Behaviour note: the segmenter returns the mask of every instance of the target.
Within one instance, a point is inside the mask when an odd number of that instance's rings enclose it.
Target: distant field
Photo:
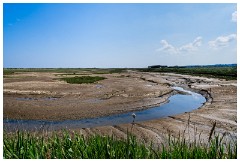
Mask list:
[[[232,67],[187,67],[184,68],[180,67],[175,67],[157,68],[148,68],[136,69],[142,72],[164,72],[175,73],[192,75],[209,77],[225,79],[230,80],[236,80],[237,78],[237,67],[236,66]]]
[[[225,79],[230,80],[236,80],[237,78],[237,66],[227,67],[215,67],[211,66],[209,67],[174,67],[154,68],[128,68],[130,69],[124,68],[73,68],[4,68],[3,70],[3,74],[6,75],[10,75],[19,72],[47,72],[64,73],[64,75],[86,75],[83,73],[100,74],[108,74],[125,72],[127,70],[137,70],[143,72],[162,72],[175,73],[192,75],[209,77]]]
[[[20,72],[48,72],[61,73],[65,73],[65,75],[71,73],[72,73],[72,75],[79,73],[85,72],[89,72],[93,74],[103,74],[120,73],[122,72],[126,69],[118,68],[110,68],[106,69],[98,68],[4,68],[3,70],[3,74],[6,75],[15,74],[13,73]]]

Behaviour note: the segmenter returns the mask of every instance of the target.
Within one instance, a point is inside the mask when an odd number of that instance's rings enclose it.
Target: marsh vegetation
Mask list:
[[[113,136],[108,136],[94,135],[86,137],[78,133],[72,133],[67,131],[63,131],[57,134],[57,133],[45,138],[44,135],[37,135],[27,132],[20,132],[18,131],[11,134],[4,133],[3,148],[3,156],[7,159],[54,159],[78,159],[76,158],[85,159],[150,159],[154,158],[167,159],[183,159],[187,158],[192,159],[225,159],[223,158],[233,159],[237,158],[237,147],[236,142],[233,146],[232,143],[225,143],[220,136],[216,136],[213,138],[206,144],[194,141],[195,142],[190,142],[183,138],[174,138],[169,135],[167,144],[162,144],[157,147],[151,144],[147,145],[137,141],[136,137],[128,133],[126,139],[118,139],[112,135]]]
[[[126,69],[124,68],[4,68],[3,70],[3,74],[6,75],[13,74],[19,72],[48,72],[59,73],[63,73],[65,75],[75,75],[79,73],[83,73],[83,75],[85,71],[85,73],[98,74],[105,74],[120,73],[126,71]]]
[[[86,73],[97,74],[109,74],[126,72],[126,70],[137,70],[143,72],[162,72],[185,74],[199,76],[211,77],[224,79],[231,80],[236,80],[237,76],[237,66],[219,67],[212,66],[196,67],[179,67],[174,67],[153,68],[135,68],[131,69],[123,68],[4,68],[3,70],[3,74],[5,75],[9,75],[13,74],[17,72],[45,72],[64,73],[61,75],[86,75]],[[82,73],[80,74],[77,73]]]
[[[146,68],[136,69],[143,72],[162,72],[175,73],[191,75],[209,77],[218,78],[230,80],[236,80],[237,78],[237,67],[235,66],[231,67],[173,67],[155,68]]]
[[[105,77],[93,76],[74,76],[76,77],[71,77],[59,78],[62,80],[66,81],[67,83],[74,84],[79,84],[90,83],[94,83],[98,81],[106,79]]]

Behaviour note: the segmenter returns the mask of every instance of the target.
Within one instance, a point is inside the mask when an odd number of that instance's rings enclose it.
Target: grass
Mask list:
[[[47,72],[62,73],[75,73],[85,71],[91,71],[91,69],[77,68],[4,68],[3,71],[6,72]]]
[[[143,68],[133,69],[131,70],[136,70],[144,72],[164,72],[175,73],[192,75],[209,77],[225,79],[230,80],[236,80],[237,78],[237,68],[236,66],[230,67],[215,67],[209,66],[211,67],[175,67],[155,68]],[[60,73],[64,73],[64,75],[78,75],[78,73],[82,73],[85,72],[93,74],[106,74],[121,73],[126,71],[128,69],[124,68],[108,68],[104,69],[98,68],[4,68],[3,71],[4,75],[9,75],[13,74],[17,72],[49,72]]]
[[[4,68],[3,70],[4,74],[13,74],[15,72],[46,72],[63,73],[72,73],[78,74],[76,73],[86,72],[94,74],[105,74],[120,73],[125,71],[127,69],[119,68],[108,68],[104,69],[98,68]]]
[[[10,75],[14,74],[14,71],[12,70],[5,70],[4,68],[3,73],[3,75]]]
[[[234,67],[190,67],[183,67],[185,68],[179,67],[175,67],[157,68],[152,68],[136,69],[143,72],[166,72],[175,73],[192,75],[209,77],[225,79],[230,80],[236,80],[237,78],[237,68],[236,66]]]
[[[204,144],[193,142],[189,143],[184,139],[169,137],[168,143],[166,145],[162,144],[158,148],[154,148],[153,145],[146,145],[138,142],[135,136],[128,134],[127,139],[117,139],[113,136],[105,136],[95,135],[88,137],[84,137],[83,135],[76,133],[71,133],[66,131],[62,131],[61,134],[54,134],[48,137],[32,134],[28,132],[19,132],[19,131],[12,134],[3,133],[3,153],[4,159],[55,159],[53,158],[62,159],[151,159],[155,158],[166,159],[220,159],[226,158],[231,159],[237,159],[237,144],[235,143],[232,147],[230,143],[223,143],[219,136],[216,136],[210,140],[208,144]]]
[[[78,77],[80,76],[74,76],[76,77],[71,77],[61,78],[59,79],[66,81],[67,83],[74,84],[78,84],[89,83],[93,83],[107,78],[103,77],[95,76],[82,76]]]
[[[215,67],[209,66],[211,67],[175,67],[155,68],[143,68],[133,69],[131,70],[136,70],[144,72],[166,72],[184,74],[200,76],[211,77],[224,79],[231,80],[236,80],[237,78],[237,68],[236,66],[230,67]],[[104,69],[98,68],[4,68],[3,71],[4,75],[8,75],[13,74],[17,72],[48,72],[61,73],[65,73],[65,75],[75,75],[79,73],[85,72],[95,74],[107,74],[120,73],[124,72],[128,69],[126,68],[108,68]]]

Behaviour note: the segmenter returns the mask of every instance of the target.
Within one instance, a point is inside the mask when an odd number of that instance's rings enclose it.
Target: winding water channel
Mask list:
[[[169,116],[171,116],[187,112],[189,112],[202,106],[206,101],[205,97],[200,94],[190,91],[184,89],[180,87],[173,87],[173,89],[187,93],[185,94],[176,94],[169,97],[168,102],[162,105],[144,110],[140,111],[133,112],[115,115],[103,117],[86,119],[76,120],[54,121],[29,120],[4,120],[3,123],[4,130],[8,131],[23,130],[56,130],[60,129],[79,128],[88,128],[100,126],[113,125],[123,124],[128,123],[132,123],[133,120],[132,113],[136,114],[135,122],[145,121],[150,120],[157,119]]]

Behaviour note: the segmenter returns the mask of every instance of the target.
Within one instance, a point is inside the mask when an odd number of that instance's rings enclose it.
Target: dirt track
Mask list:
[[[172,74],[144,73],[129,71],[128,73],[116,74],[103,74],[107,79],[95,84],[89,84],[75,85],[56,80],[57,76],[53,73],[20,73],[4,79],[4,101],[3,103],[4,119],[30,119],[53,120],[78,119],[103,116],[144,109],[154,106],[166,101],[171,91],[170,85],[175,85],[196,90],[203,90],[209,93],[211,97],[200,109],[187,113],[160,119],[136,123],[131,130],[132,124],[125,124],[114,126],[107,126],[77,130],[86,135],[95,133],[112,135],[113,134],[118,137],[123,138],[129,130],[144,142],[154,141],[156,144],[165,141],[168,133],[176,137],[183,132],[184,136],[192,139],[199,138],[199,133],[202,140],[207,141],[212,125],[216,121],[215,133],[223,133],[230,138],[237,139],[237,81],[228,81],[217,79],[199,77],[195,77],[187,75]]]

